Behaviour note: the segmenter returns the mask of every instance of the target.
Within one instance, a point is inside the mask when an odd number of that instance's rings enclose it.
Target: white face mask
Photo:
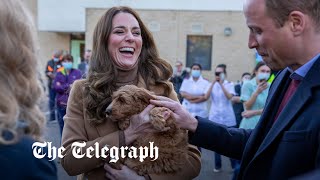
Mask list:
[[[268,80],[270,76],[270,73],[259,73],[257,76],[258,80]]]

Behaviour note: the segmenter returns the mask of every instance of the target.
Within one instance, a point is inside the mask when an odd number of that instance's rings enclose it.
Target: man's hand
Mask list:
[[[131,117],[130,122],[130,126],[125,130],[124,131],[126,143],[127,145],[131,144],[134,140],[145,133],[158,132],[160,131],[158,130],[156,130],[152,125],[150,121],[150,117],[149,114],[151,110],[156,106],[152,105],[148,105],[140,114],[134,115]],[[170,116],[170,112],[165,111],[163,115],[164,119],[167,120]],[[169,129],[169,127],[168,127],[163,130],[164,131],[170,130]]]
[[[172,114],[175,119],[177,124],[179,128],[190,130],[191,132],[195,132],[198,125],[198,121],[188,112],[187,111],[180,103],[166,97],[160,96],[156,96],[156,100],[150,100],[151,104],[153,104],[161,107],[165,107],[171,110],[172,112]]]

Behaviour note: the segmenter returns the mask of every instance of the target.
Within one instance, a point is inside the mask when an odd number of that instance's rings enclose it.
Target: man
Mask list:
[[[151,103],[170,108],[180,127],[189,130],[190,143],[206,148],[236,159],[241,159],[241,166],[238,178],[247,180],[256,179],[286,179],[303,174],[320,168],[320,77],[320,0],[247,0],[244,5],[244,12],[247,25],[250,30],[248,47],[256,49],[268,66],[275,70],[281,70],[271,85],[265,109],[255,130],[249,130],[230,128],[213,123],[201,118],[196,119],[191,116],[177,103],[159,96],[157,101],[152,100]]]
[[[61,50],[55,50],[53,54],[53,58],[47,62],[47,64],[45,72],[48,79],[48,83],[49,99],[50,118],[50,121],[52,121],[56,119],[56,111],[55,104],[56,92],[53,87],[53,83],[56,73],[60,71],[63,68],[61,64],[60,59],[62,57],[63,51]]]
[[[180,93],[180,88],[184,79],[188,77],[189,77],[189,73],[183,68],[183,63],[181,61],[177,61],[176,63],[173,71],[173,75],[170,80],[173,83],[175,91],[176,91],[180,102],[184,101]]]
[[[83,77],[85,78],[89,68],[89,61],[91,57],[91,50],[89,49],[87,49],[84,54],[83,58],[81,62],[78,66],[78,68],[81,72],[82,76]]]

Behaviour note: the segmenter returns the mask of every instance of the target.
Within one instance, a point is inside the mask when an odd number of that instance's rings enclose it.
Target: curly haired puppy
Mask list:
[[[149,142],[154,142],[154,145],[159,148],[159,156],[157,160],[153,161],[147,158],[142,162],[137,159],[133,159],[127,158],[124,160],[124,164],[136,171],[139,175],[155,173],[157,174],[162,173],[174,173],[180,170],[182,166],[186,163],[188,148],[187,136],[186,131],[180,129],[176,126],[175,121],[172,116],[165,121],[161,112],[168,110],[167,108],[161,107],[155,107],[150,112],[150,120],[154,128],[161,130],[166,127],[170,127],[169,131],[154,133],[147,133],[144,135],[139,137],[132,145],[136,147],[145,146],[149,147]],[[117,90],[112,96],[112,102],[107,109],[107,117],[118,123],[118,125],[121,130],[125,130],[130,124],[130,119],[132,115],[138,114],[144,110],[148,105],[150,99],[154,99],[153,93],[145,89],[137,87],[133,85],[126,85]]]

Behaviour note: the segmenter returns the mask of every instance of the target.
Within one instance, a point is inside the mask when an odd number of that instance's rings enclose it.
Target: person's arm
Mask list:
[[[207,100],[209,99],[207,98],[209,98],[213,87],[216,81],[214,80],[210,85],[207,92],[204,94],[204,99]]]
[[[232,103],[241,103],[240,96],[233,96],[231,99]]]
[[[199,117],[197,117],[197,121],[198,121],[196,129],[193,133],[189,131],[189,142],[194,145],[210,150],[214,151],[218,153],[232,158],[240,160],[242,156],[245,146],[251,134],[252,130],[248,130],[236,128],[229,128],[226,126],[212,122],[210,120]]]
[[[181,96],[186,99],[191,103],[200,103],[206,101],[206,98],[205,100],[204,95],[192,95],[188,93],[184,92],[181,92]]]
[[[233,96],[233,94],[228,91],[224,84],[219,82],[220,85],[224,94],[229,101]]]
[[[245,102],[244,101],[244,106],[246,110],[250,110],[255,102],[256,102],[256,100],[260,93],[265,90],[268,86],[268,83],[264,81],[265,82],[260,82],[258,85],[257,89],[253,92],[249,99]],[[250,85],[249,83],[248,85]]]
[[[263,109],[260,109],[256,110],[249,110],[243,111],[241,115],[245,118],[249,118],[257,115],[261,115],[263,111]]]
[[[206,119],[199,118],[195,119],[191,114],[178,103],[168,98],[160,96],[157,96],[157,100],[151,100],[150,102],[155,105],[169,108],[173,112],[172,115],[176,120],[177,125],[181,128],[189,130],[189,142],[194,145],[202,147],[222,154],[236,159],[241,159],[242,153],[252,131],[251,130],[247,130],[235,128],[229,128],[225,126],[214,123]]]
[[[98,142],[100,147],[102,147],[106,145],[110,146],[114,146],[118,147],[124,145],[124,139],[120,142],[119,136],[123,135],[123,131],[116,130],[105,135],[94,139],[88,139],[86,128],[85,121],[89,121],[85,117],[84,113],[83,94],[83,86],[82,81],[77,81],[73,83],[73,87],[71,90],[68,102],[66,114],[64,118],[64,127],[62,137],[62,145],[66,150],[63,152],[64,158],[61,159],[61,164],[67,173],[72,176],[77,175],[88,172],[94,169],[104,165],[104,161],[95,157],[89,158],[85,156],[79,159],[75,158],[72,152],[73,148],[71,147],[74,142],[85,142],[86,146],[82,148],[82,152],[86,152],[86,149],[90,146],[94,146],[95,143]],[[96,153],[93,150],[92,154]]]
[[[246,110],[250,110],[253,104],[254,103],[250,102],[248,103],[249,100],[253,101],[253,100],[255,101],[256,100],[256,96],[252,94],[254,94],[254,93],[252,84],[249,82],[245,82],[242,87],[241,90],[240,102],[241,100],[243,103],[245,111]]]
[[[206,100],[204,95],[200,95],[202,96],[198,96],[194,99],[188,102],[195,103],[200,103],[206,101],[207,99]]]
[[[58,72],[54,80],[54,83],[53,83],[55,91],[59,93],[63,93],[67,91],[69,89],[69,85],[67,81],[66,83],[65,76],[60,72]]]
[[[51,61],[49,60],[47,63],[47,64],[46,68],[45,73],[48,78],[53,80],[54,79],[53,68],[54,64],[53,66],[51,62],[50,64]]]
[[[241,88],[240,84],[238,84],[234,86],[235,95],[231,98],[232,103],[242,103],[240,99],[241,89]]]
[[[190,94],[184,91],[180,91],[181,96],[189,101],[191,101],[196,99],[199,97]]]

